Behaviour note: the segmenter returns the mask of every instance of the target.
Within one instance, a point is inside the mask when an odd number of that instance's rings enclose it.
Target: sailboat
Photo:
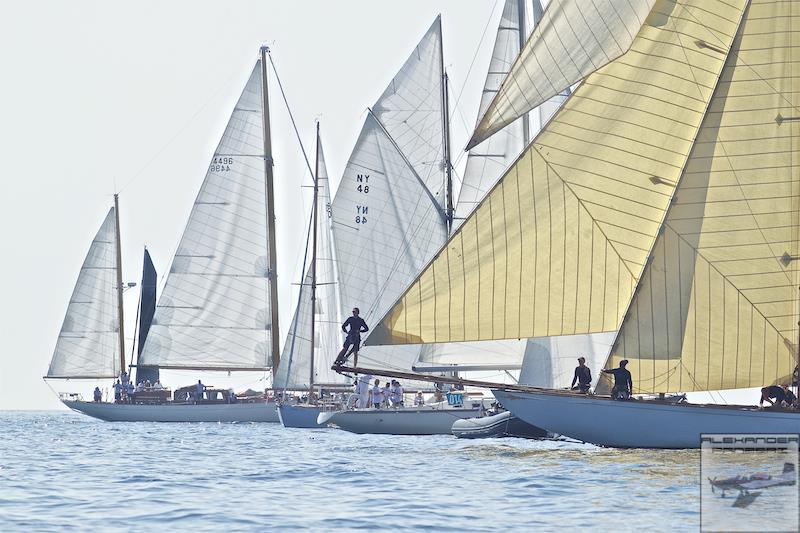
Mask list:
[[[319,123],[317,123],[316,148],[312,211],[310,226],[310,265],[303,269],[304,276],[300,288],[297,307],[287,335],[282,356],[283,364],[279,367],[273,386],[278,391],[307,391],[306,402],[279,401],[278,414],[283,427],[308,428],[321,427],[317,420],[321,411],[341,408],[341,402],[333,402],[330,393],[349,389],[347,378],[331,370],[334,358],[340,347],[340,321],[338,294],[336,287],[336,265],[331,224],[331,196],[320,131]]]
[[[135,367],[138,373],[171,370],[267,372],[279,363],[272,157],[267,84],[267,47],[263,47],[229,120],[194,204],[140,352]],[[47,378],[115,378],[126,368],[122,308],[122,281],[117,199],[115,195],[115,208],[109,212],[89,251],[68,308]],[[179,388],[169,397],[148,395],[147,402],[112,403],[65,398],[63,403],[72,409],[103,420],[179,422],[191,421],[254,422],[278,422],[274,404],[261,397],[254,400],[238,399],[228,390],[208,389],[198,393]]]
[[[799,146],[798,100],[790,62],[800,50],[800,42],[791,29],[800,19],[794,3],[700,0],[594,2],[588,17],[583,4],[573,0],[553,1],[473,135],[472,145],[479,143],[517,114],[582,77],[583,82],[381,322],[369,339],[374,345],[615,332],[606,369],[627,358],[636,393],[652,394],[735,389],[790,382],[798,360],[798,170],[793,158]],[[706,433],[800,433],[800,412],[719,404],[691,404],[661,396],[619,402],[604,395],[609,383],[601,381],[594,396],[542,389],[499,387],[495,396],[520,419],[548,430],[606,447],[697,448]],[[597,20],[611,31],[575,27]],[[561,43],[553,36],[573,36]]]

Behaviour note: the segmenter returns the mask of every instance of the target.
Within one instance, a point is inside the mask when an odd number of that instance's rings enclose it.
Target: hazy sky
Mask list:
[[[30,1],[4,4],[6,24],[0,36],[0,143],[3,147],[0,220],[3,250],[0,272],[3,298],[0,315],[0,409],[55,408],[61,404],[40,378],[45,374],[77,274],[90,242],[112,202],[112,194],[119,190],[125,281],[140,281],[142,247],[147,244],[160,275],[166,271],[211,156],[262,43],[269,43],[306,148],[313,147],[314,119],[320,118],[329,172],[336,186],[363,122],[365,107],[372,105],[434,19],[442,13],[445,59],[455,97],[464,91],[452,118],[454,146],[458,154],[474,122],[502,0],[364,0],[162,1]],[[277,219],[282,331],[287,327],[293,301],[290,284],[298,280],[300,251],[308,206],[299,187],[310,180],[274,82],[272,96],[277,206]],[[132,339],[137,290],[126,292],[126,333]]]

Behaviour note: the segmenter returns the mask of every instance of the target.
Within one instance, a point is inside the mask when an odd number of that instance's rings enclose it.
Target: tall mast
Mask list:
[[[444,68],[442,33],[440,28],[439,34],[440,44],[440,54],[442,78],[442,94],[441,94],[443,129],[443,161],[445,172],[445,210],[448,233],[451,231],[453,222],[454,214],[452,171],[450,156],[449,100],[448,89],[449,80]],[[441,19],[439,21],[441,25]]]
[[[310,350],[310,373],[309,382],[310,392],[313,392],[314,372],[315,329],[316,282],[317,256],[317,239],[318,231],[317,227],[318,219],[318,188],[320,155],[319,153],[320,139],[319,135],[320,125],[317,121],[316,128],[316,149],[315,162],[314,185],[314,192],[312,218],[313,235],[312,240],[311,283],[311,309]]]
[[[115,220],[116,246],[116,263],[118,322],[119,349],[120,357],[120,372],[125,371],[125,354],[124,331],[123,294],[122,269],[122,261],[121,246],[119,213],[118,194],[114,194]]]
[[[271,331],[271,359],[272,375],[274,380],[280,360],[279,342],[277,271],[274,201],[273,186],[273,159],[272,155],[270,121],[269,107],[267,57],[270,49],[266,46],[262,46],[260,52],[262,79],[262,89],[263,133],[266,189],[265,194],[268,235],[269,270],[268,274],[270,295]]]
[[[518,30],[519,48],[520,52],[523,50],[526,43],[526,0],[517,0],[518,8]],[[527,146],[530,139],[529,113],[524,113],[522,117],[523,135],[523,146]]]

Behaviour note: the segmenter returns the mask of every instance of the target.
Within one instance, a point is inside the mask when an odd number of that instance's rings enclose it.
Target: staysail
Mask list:
[[[258,60],[234,109],[210,164],[172,263],[139,364],[143,366],[230,370],[262,370],[270,367],[270,280],[268,250],[262,96],[262,68]]]
[[[800,37],[792,29],[800,27],[800,12],[792,2],[752,1],[714,9],[739,30],[730,49],[726,40],[708,41],[707,51],[724,59],[725,65],[679,182],[674,198],[622,327],[607,366],[616,367],[621,359],[628,359],[636,390],[646,392],[713,390],[761,386],[790,381],[798,350],[798,288],[800,177],[797,155],[800,151],[800,96],[792,66],[800,56]]]
[[[120,372],[118,335],[117,284],[116,275],[117,267],[116,248],[117,244],[116,231],[115,209],[111,208],[94,238],[82,266],[66,312],[47,374],[47,378],[115,378]]]
[[[725,61],[725,51],[734,38],[738,9],[721,3],[710,10],[699,0],[658,3],[626,54],[590,75],[581,85],[405,293],[367,340],[370,345],[443,342],[570,335],[617,330],[652,246]]]
[[[137,347],[137,356],[141,356],[155,312],[157,300],[157,274],[148,250],[145,248],[144,253],[142,278],[140,288],[141,292],[140,301]],[[159,380],[160,376],[158,368],[150,367],[144,367],[142,368],[137,368],[136,377],[136,383],[142,382],[148,380],[154,383]]]
[[[537,26],[487,109],[467,147],[472,148],[517,119],[628,51],[657,0],[551,0]],[[672,0],[664,0],[659,7],[667,9]]]
[[[316,283],[314,361],[314,383],[344,383],[344,377],[332,371],[331,367],[341,345],[339,304],[337,294],[336,273],[331,226],[331,199],[329,181],[324,158],[321,139],[317,138],[317,178],[318,187],[316,204],[317,242],[316,265]],[[309,388],[311,368],[311,304],[310,295],[312,279],[311,266],[309,266],[300,289],[298,304],[288,332],[279,367],[275,379],[274,388],[297,390]]]

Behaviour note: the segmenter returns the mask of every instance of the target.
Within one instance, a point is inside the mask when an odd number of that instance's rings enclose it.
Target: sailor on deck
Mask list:
[[[359,308],[353,308],[353,316],[349,317],[342,325],[342,330],[346,335],[346,339],[344,343],[343,348],[338,355],[334,364],[337,366],[342,365],[350,354],[355,354],[354,366],[357,364],[357,358],[361,340],[360,334],[370,331],[365,321],[358,316],[360,312]]]
[[[633,389],[633,385],[631,373],[625,368],[628,363],[628,360],[623,360],[619,362],[619,367],[615,369],[603,369],[602,373],[612,374],[614,377],[615,383],[611,393],[612,398],[617,399],[629,399]]]
[[[371,390],[372,400],[371,398],[372,407],[376,408],[380,408],[383,401],[383,390],[380,385],[380,380],[376,378],[373,386]]]
[[[100,402],[102,399],[102,393],[99,387],[96,386],[93,392],[93,396],[94,402]]]
[[[579,366],[575,368],[574,375],[571,386],[571,390],[578,390],[583,393],[587,393],[589,391],[592,378],[590,369],[585,364],[585,357],[579,357],[578,360]],[[576,381],[578,384],[576,387]]]
[[[202,383],[199,379],[196,385],[195,400],[197,403],[203,399],[203,394],[206,388],[207,387],[203,384]]]
[[[761,388],[761,398],[759,402],[759,407],[763,407],[763,402],[766,401],[772,406],[782,407],[784,404],[791,407],[796,403],[796,398],[793,392],[789,389],[787,385],[778,386],[778,384]]]

